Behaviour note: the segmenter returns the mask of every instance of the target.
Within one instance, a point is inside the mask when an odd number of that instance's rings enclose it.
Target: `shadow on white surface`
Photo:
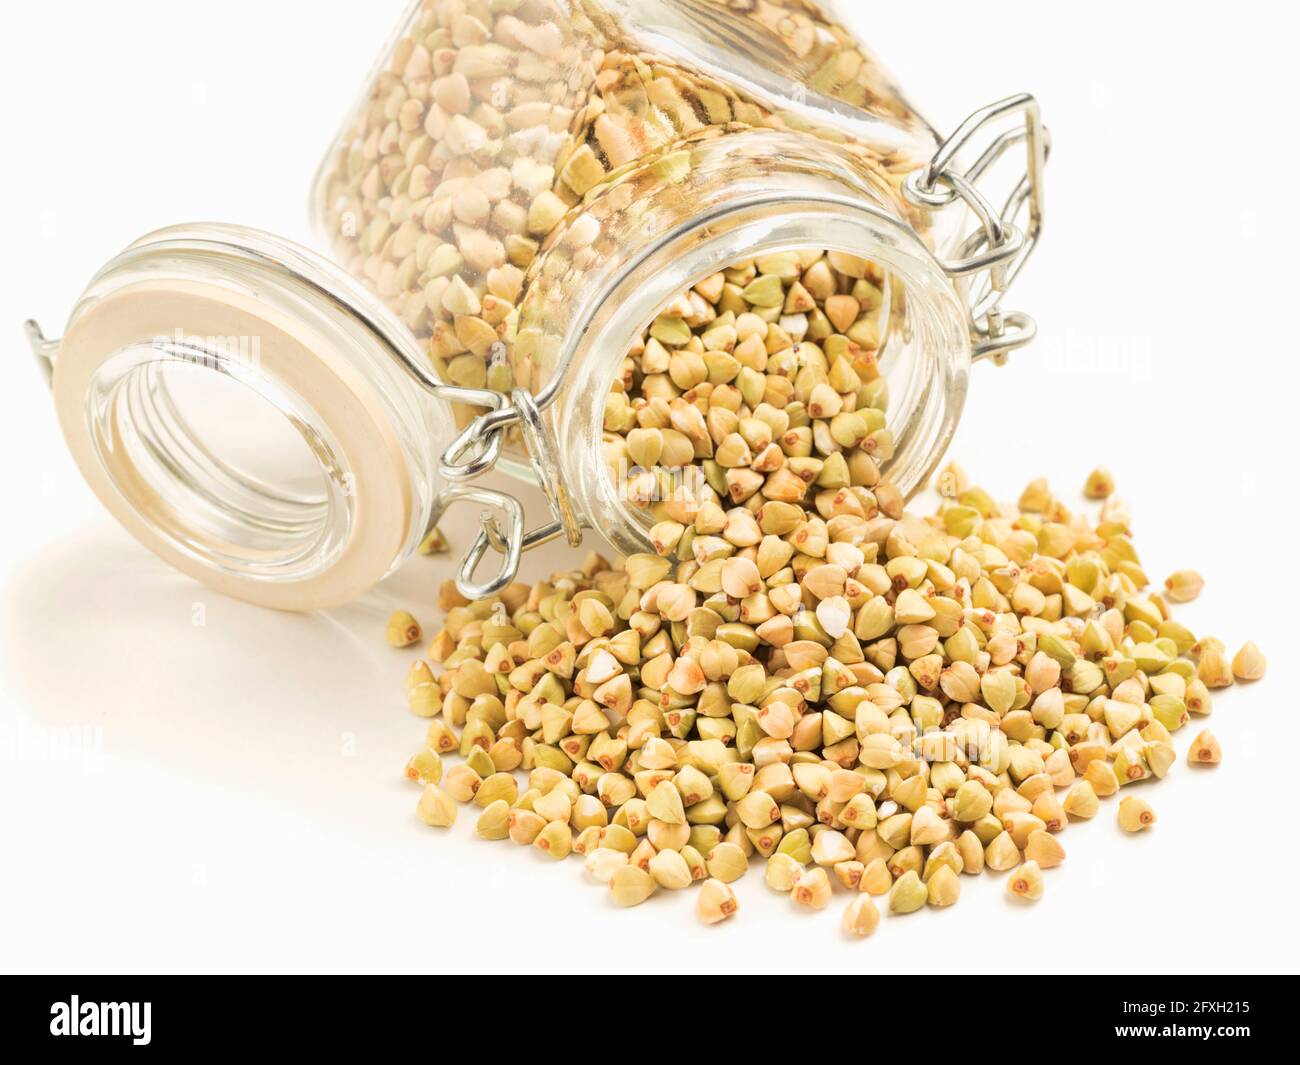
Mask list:
[[[398,606],[413,611],[431,635],[440,617],[434,605],[439,584],[453,574],[458,554],[413,558],[365,596],[337,608],[301,614],[268,610],[218,594],[164,564],[107,519],[51,539],[16,566],[0,594],[0,626],[6,690],[27,712],[24,727],[40,732],[83,727],[99,728],[104,758],[122,759],[274,801],[312,816],[367,821],[369,799],[408,793],[400,770],[423,736],[423,724],[408,711],[402,682],[408,663],[421,655],[421,645],[398,651],[384,642],[385,619]],[[533,552],[524,560],[527,580],[579,562],[581,556],[556,543]],[[455,552],[469,541],[470,507],[448,531]],[[539,492],[524,488],[526,506],[543,506]]]
[[[327,612],[291,614],[266,610],[218,595],[167,567],[112,526],[102,524],[50,542],[19,569],[2,595],[6,685],[29,712],[27,725],[36,731],[88,726],[101,728],[103,753],[191,777],[207,777],[227,787],[315,811],[347,816],[347,786],[374,788],[379,779],[400,783],[390,744],[410,747],[419,739],[402,697],[403,657],[383,643],[383,623],[400,589],[418,584],[418,576],[401,576],[359,601]],[[328,773],[330,788],[316,787]]]

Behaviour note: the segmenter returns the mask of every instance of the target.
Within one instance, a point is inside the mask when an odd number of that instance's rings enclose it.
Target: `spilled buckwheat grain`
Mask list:
[[[1006,890],[1025,900],[1041,897],[1045,871],[1066,861],[1060,835],[1072,820],[1092,818],[1106,799],[1174,768],[1174,732],[1211,710],[1211,689],[1263,675],[1263,655],[1249,643],[1230,662],[1222,640],[1197,636],[1171,616],[1170,602],[1199,592],[1201,579],[1181,570],[1161,589],[1151,587],[1109,475],[1090,477],[1087,494],[1104,498],[1096,521],[1069,509],[1040,478],[1012,506],[1000,505],[952,464],[938,474],[939,508],[926,518],[908,512],[878,466],[890,456],[885,388],[872,356],[878,274],[872,264],[836,255],[793,253],[745,262],[701,284],[654,321],[620,373],[605,416],[610,470],[652,526],[655,551],[612,562],[592,553],[580,567],[472,604],[446,584],[438,597],[445,621],[406,678],[411,710],[431,719],[427,741],[405,772],[425,789],[417,813],[430,825],[450,825],[455,802],[479,804],[478,834],[536,846],[557,859],[576,853],[621,906],[703,883],[696,912],[710,924],[737,912],[733,887],[756,857],[765,863],[764,882],[802,908],[823,909],[839,891],[851,894],[841,927],[855,939],[875,929],[879,896],[894,915],[958,902],[962,875],[1014,870]],[[1127,793],[1117,817],[1130,832],[1155,823],[1149,805]],[[1187,751],[1192,765],[1217,765],[1220,746],[1207,731]],[[443,772],[441,758],[456,752],[462,760]]]
[[[946,498],[934,516],[818,513],[811,505],[798,522],[745,543],[700,544],[711,532],[676,538],[667,558],[643,553],[614,564],[592,554],[581,568],[471,604],[444,587],[446,617],[428,652],[440,675],[421,664],[407,684],[415,711],[428,713],[430,684],[438,694],[427,746],[412,759],[406,775],[425,786],[418,813],[429,825],[451,824],[455,801],[484,804],[478,834],[542,847],[557,858],[576,852],[621,905],[637,905],[655,893],[709,881],[711,895],[697,907],[703,920],[716,921],[736,910],[730,888],[756,856],[766,862],[766,885],[815,910],[839,891],[854,893],[842,926],[855,938],[874,928],[872,896],[887,894],[895,915],[958,901],[961,874],[1017,869],[1007,890],[1030,900],[1042,894],[1043,872],[1066,858],[1058,836],[1071,820],[1091,818],[1104,798],[1171,770],[1174,731],[1210,710],[1210,692],[1198,675],[1197,658],[1222,652],[1218,640],[1198,640],[1172,617],[1162,594],[1148,588],[1122,507],[1108,503],[1095,525],[1047,494],[1034,510],[1002,507],[970,486]],[[730,580],[776,541],[784,545],[781,566]],[[1145,801],[1123,802],[1118,820],[1130,832],[1154,821]],[[1187,753],[1193,765],[1217,764],[1219,744],[1203,732]],[[842,600],[849,620],[831,636],[817,608],[829,600]],[[455,751],[466,759],[442,773],[441,755]],[[516,769],[527,773],[523,791],[504,786]]]

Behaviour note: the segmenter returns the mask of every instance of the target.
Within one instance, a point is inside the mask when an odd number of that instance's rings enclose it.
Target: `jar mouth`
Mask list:
[[[307,610],[347,603],[380,581],[418,543],[438,482],[433,473],[437,444],[450,434],[450,414],[411,385],[399,328],[348,281],[304,250],[271,235],[235,227],[197,225],[173,227],[142,238],[104,266],[83,292],[54,358],[51,388],[64,437],[84,478],[107,508],[137,539],[165,561],[224,594],[276,609]]]
[[[262,581],[298,581],[334,564],[344,550],[354,525],[353,471],[320,417],[298,397],[257,369],[257,338],[175,337],[124,347],[93,373],[85,397],[85,422],[98,459],[122,500],[181,553],[200,565]]]
[[[970,362],[969,338],[957,293],[929,250],[908,227],[867,203],[833,195],[797,199],[786,195],[729,203],[725,209],[664,238],[624,275],[614,290],[600,301],[584,324],[575,362],[590,368],[590,376],[583,375],[586,402],[560,427],[561,439],[590,441],[594,450],[587,467],[606,471],[587,494],[587,522],[623,553],[652,550],[649,531],[654,522],[649,509],[629,501],[622,481],[609,472],[603,454],[602,415],[622,359],[661,310],[682,292],[735,263],[778,252],[812,248],[849,254],[878,264],[886,274],[884,316],[878,361],[891,393],[887,421],[897,443],[892,457],[881,463],[881,470],[907,498],[923,487],[938,464],[954,432],[966,395]],[[585,421],[590,428],[582,432],[574,419]]]

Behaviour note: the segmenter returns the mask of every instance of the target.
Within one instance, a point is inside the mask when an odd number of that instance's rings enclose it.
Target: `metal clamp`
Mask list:
[[[36,321],[28,319],[24,324],[24,330],[30,347],[47,386],[52,388],[53,378],[53,364],[59,348],[59,341],[47,339]]]
[[[440,491],[433,504],[430,520],[431,525],[436,524],[452,504],[464,500],[495,508],[504,516],[504,529],[490,511],[480,512],[480,532],[463,559],[457,573],[456,582],[461,594],[472,600],[485,598],[498,592],[513,580],[517,572],[523,550],[550,539],[560,531],[557,524],[525,536],[522,504],[513,495],[480,486],[449,484]],[[476,582],[473,576],[490,545],[502,554],[502,562],[493,577],[483,582]]]
[[[904,195],[916,205],[939,211],[960,200],[974,215],[978,226],[957,245],[956,258],[939,261],[945,272],[964,288],[969,304],[973,359],[991,358],[997,365],[1005,362],[1008,353],[1029,343],[1037,332],[1032,318],[1022,312],[1002,311],[1000,301],[1040,239],[1043,216],[1043,172],[1050,148],[1050,136],[1041,121],[1038,103],[1030,94],[1018,94],[973,112],[942,144],[927,167],[909,173],[903,185]],[[1026,149],[1026,168],[999,213],[977,186],[979,181],[1009,149],[1023,141]],[[955,156],[990,124],[1023,115],[1023,123],[1000,133],[965,171],[955,169]],[[1027,213],[1023,230],[1015,223],[1023,211]],[[967,287],[978,274],[984,276],[975,289]]]
[[[542,404],[528,391],[518,388],[507,395],[489,390],[461,388],[439,383],[429,390],[447,402],[488,407],[465,427],[438,458],[439,474],[448,482],[433,502],[429,528],[437,524],[451,505],[464,499],[497,510],[480,512],[480,530],[461,563],[456,580],[460,593],[473,600],[496,594],[514,580],[524,551],[564,535],[571,546],[579,546],[582,536],[582,525],[573,509],[561,470],[555,439],[541,418]],[[491,469],[501,456],[505,431],[518,423],[534,472],[552,513],[553,520],[526,533],[523,506],[512,494],[466,483]],[[490,547],[503,557],[496,574],[485,582],[476,582],[473,575]]]

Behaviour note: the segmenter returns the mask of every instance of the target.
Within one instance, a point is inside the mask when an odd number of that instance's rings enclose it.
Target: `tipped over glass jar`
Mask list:
[[[94,492],[136,537],[177,568],[235,597],[286,610],[330,606],[360,595],[404,560],[452,506],[472,503],[479,513],[457,580],[467,597],[487,596],[514,579],[523,550],[561,536],[576,545],[589,528],[622,553],[647,549],[652,515],[610,470],[609,396],[646,331],[676,301],[708,280],[715,313],[748,312],[780,328],[795,349],[819,328],[816,316],[745,298],[756,261],[779,255],[796,271],[837,255],[833,286],[859,293],[861,313],[833,328],[857,358],[871,359],[888,391],[892,444],[880,467],[905,495],[922,484],[944,452],[962,410],[972,361],[1002,358],[1033,338],[1033,321],[1000,303],[1040,234],[1047,137],[1032,96],[1016,96],[977,111],[945,141],[912,109],[876,60],[820,5],[802,0],[420,0],[410,8],[321,166],[313,193],[314,218],[333,262],[270,234],[229,225],[181,225],[147,235],[106,264],[87,286],[58,342],[28,323],[70,450]],[[528,521],[517,498],[476,481],[495,465],[542,487],[550,513]],[[1002,159],[1021,160],[998,207],[982,189]],[[489,577],[476,576],[487,554],[497,557]]]

